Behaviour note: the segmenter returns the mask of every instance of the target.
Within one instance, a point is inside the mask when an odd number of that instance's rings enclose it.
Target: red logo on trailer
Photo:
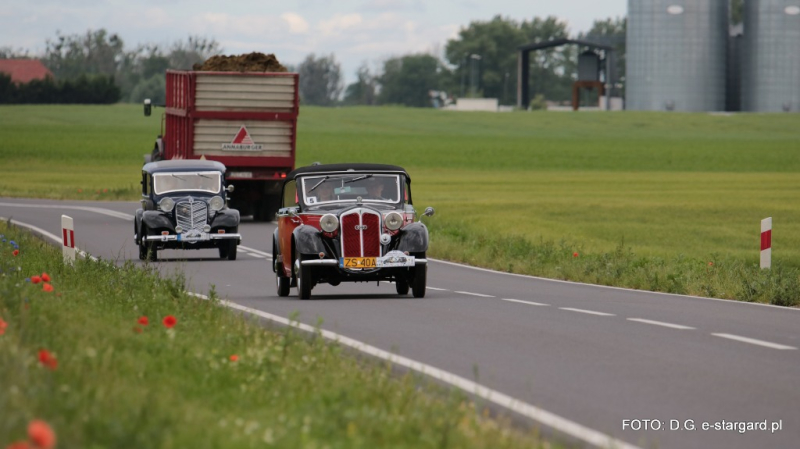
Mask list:
[[[243,124],[233,139],[230,144],[222,144],[222,150],[227,151],[261,151],[264,147],[259,144],[255,144],[248,131]]]

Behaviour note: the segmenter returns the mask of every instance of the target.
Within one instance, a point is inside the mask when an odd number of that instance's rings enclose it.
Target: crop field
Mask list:
[[[435,206],[437,214],[426,221],[432,231],[430,256],[512,271],[582,281],[794,305],[799,300],[796,288],[800,263],[800,137],[797,114],[710,114],[623,112],[524,112],[502,113],[457,112],[406,108],[327,108],[301,107],[298,129],[297,166],[315,162],[375,162],[402,165],[411,173],[415,206]],[[137,173],[161,126],[157,113],[145,119],[138,104],[105,106],[28,106],[0,107],[0,196],[137,200]],[[773,262],[778,279],[758,273],[760,219],[773,217]],[[742,285],[736,279],[743,276],[765,283],[793,291],[786,300]],[[708,274],[711,266],[720,276],[697,284],[691,279]]]

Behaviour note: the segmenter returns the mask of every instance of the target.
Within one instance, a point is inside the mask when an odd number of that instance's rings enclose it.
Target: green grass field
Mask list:
[[[635,258],[667,263],[669,269],[675,260],[736,263],[747,269],[758,262],[760,219],[773,216],[773,262],[790,270],[800,267],[800,137],[797,114],[712,114],[617,112],[563,113],[559,112],[471,113],[407,108],[301,108],[298,130],[297,164],[366,161],[403,165],[412,174],[416,206],[434,206],[438,213],[428,221],[433,234],[430,255],[497,268],[582,281],[665,289],[639,276],[629,280],[586,272],[588,265],[570,272],[525,262],[535,257],[521,253],[528,243],[551,243],[563,249],[564,256],[579,252],[581,261],[594,257],[600,260],[621,246]],[[137,199],[137,172],[161,125],[158,117],[143,118],[140,105],[106,106],[26,106],[0,107],[0,158],[0,195],[82,199]],[[499,235],[517,239],[507,254],[491,251]],[[742,298],[736,285],[711,289],[717,296]],[[709,288],[686,285],[674,291],[693,294],[708,294]],[[777,302],[757,294],[743,299]],[[788,271],[788,283],[797,283],[797,273]]]

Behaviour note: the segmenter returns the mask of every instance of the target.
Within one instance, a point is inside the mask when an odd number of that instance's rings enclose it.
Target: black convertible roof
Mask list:
[[[410,182],[410,177],[404,168],[399,166],[383,164],[361,163],[340,163],[338,164],[322,164],[306,166],[297,168],[287,175],[287,179],[293,179],[298,176],[310,174],[324,173],[367,172],[384,172],[403,173]]]
[[[201,159],[180,159],[178,160],[168,160],[148,163],[143,166],[142,170],[149,173],[185,171],[217,171],[226,172],[226,166],[220,162]]]

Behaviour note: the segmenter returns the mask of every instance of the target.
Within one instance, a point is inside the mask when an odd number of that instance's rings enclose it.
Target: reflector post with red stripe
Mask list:
[[[76,257],[75,241],[73,219],[63,214],[61,218],[62,236],[62,248],[63,258],[65,263],[73,263]]]
[[[760,266],[762,269],[771,268],[771,241],[772,221],[772,217],[761,220],[761,241],[760,262]]]

